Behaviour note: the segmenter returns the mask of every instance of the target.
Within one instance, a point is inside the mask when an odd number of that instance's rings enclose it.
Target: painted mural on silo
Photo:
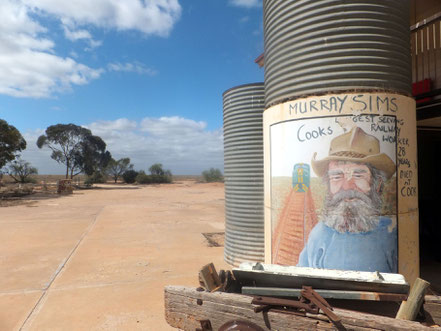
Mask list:
[[[401,174],[416,165],[409,143],[410,139],[402,139],[410,133],[411,126],[415,121],[407,110],[413,107],[413,100],[407,97],[391,94],[342,94],[300,99],[271,107],[264,113],[266,147],[265,160],[270,170],[269,197],[270,205],[266,212],[270,212],[271,228],[271,263],[330,269],[389,272],[398,273],[398,228],[397,216],[398,210],[397,187],[405,187],[399,197],[404,199],[408,192],[416,191],[416,179],[398,183],[397,168]],[[308,185],[297,185],[306,180]]]

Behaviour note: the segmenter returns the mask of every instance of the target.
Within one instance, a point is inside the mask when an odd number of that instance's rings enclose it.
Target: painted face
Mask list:
[[[328,172],[330,193],[333,195],[343,190],[356,190],[365,194],[368,194],[371,188],[371,173],[369,168],[364,164],[356,163],[345,161],[330,161],[328,168]]]

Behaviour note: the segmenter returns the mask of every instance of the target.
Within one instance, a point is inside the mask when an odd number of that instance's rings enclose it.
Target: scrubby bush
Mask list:
[[[107,178],[106,177],[104,173],[99,171],[95,171],[92,175],[88,176],[84,182],[87,185],[95,184],[100,183],[106,183]]]
[[[219,169],[211,168],[208,170],[206,170],[202,172],[202,175],[205,181],[208,182],[222,182],[224,178],[222,173]]]
[[[152,179],[151,176],[147,175],[143,170],[141,170],[136,177],[136,182],[139,184],[150,184],[152,183]]]
[[[164,170],[162,164],[158,163],[152,165],[149,169],[149,170],[151,174],[151,182],[154,183],[171,183],[172,181],[172,174],[170,170]]]
[[[18,156],[17,159],[11,162],[8,167],[8,173],[12,179],[13,178],[15,182],[20,183],[36,183],[36,179],[30,176],[38,174],[37,168],[31,166],[30,162],[23,160]]]
[[[134,170],[129,170],[125,172],[124,172],[122,176],[125,183],[130,183],[128,184],[135,183],[136,179],[137,175],[138,177],[138,172]]]
[[[173,178],[172,174],[170,170],[166,170],[163,177],[163,182],[166,183],[172,183],[173,179]]]

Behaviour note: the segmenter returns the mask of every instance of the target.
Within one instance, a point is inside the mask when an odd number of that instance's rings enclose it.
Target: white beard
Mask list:
[[[325,202],[325,207],[323,213],[323,223],[341,233],[347,232],[354,233],[362,233],[372,231],[378,226],[380,213],[379,208],[374,206],[372,199],[367,195],[354,190],[350,190],[348,191],[343,191],[336,194],[331,198],[327,198]]]

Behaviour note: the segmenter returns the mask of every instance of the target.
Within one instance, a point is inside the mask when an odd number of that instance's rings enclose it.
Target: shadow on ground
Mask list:
[[[50,199],[56,199],[67,195],[60,195],[56,193],[46,192],[40,192],[36,193],[33,193],[25,196],[17,197],[5,197],[0,199],[0,207],[9,207],[23,205],[31,206],[37,202],[38,201]]]

